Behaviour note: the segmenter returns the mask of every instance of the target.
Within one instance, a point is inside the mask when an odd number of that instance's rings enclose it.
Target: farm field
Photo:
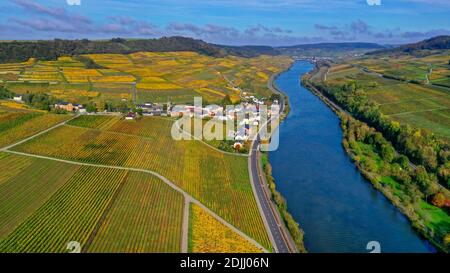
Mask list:
[[[77,241],[83,246],[87,241],[92,231],[108,205],[111,201],[116,191],[127,175],[127,171],[121,170],[113,170],[105,168],[85,167],[80,167],[78,171],[66,181],[67,182],[40,207],[11,233],[5,239],[0,242],[0,250],[3,252],[66,252],[67,243],[70,241]]]
[[[24,109],[22,105],[9,102],[3,104],[0,103],[0,148],[6,146],[24,138],[28,137],[53,126],[72,117],[69,115],[62,115]]]
[[[356,81],[363,89],[369,99],[378,105],[381,112],[392,119],[404,124],[408,124],[414,127],[427,129],[435,134],[448,141],[450,140],[450,90],[442,87],[426,84],[417,84],[391,79],[381,77],[373,73],[365,71],[354,64],[365,66],[372,71],[384,74],[386,72],[381,69],[381,63],[386,62],[386,66],[400,70],[404,69],[404,65],[396,64],[408,61],[417,64],[430,63],[434,67],[444,67],[450,73],[448,66],[448,62],[450,55],[448,52],[444,54],[432,55],[422,58],[411,57],[413,56],[385,59],[366,59],[358,60],[347,63],[335,65],[329,70],[326,83],[332,86],[340,86],[351,81]]]
[[[64,185],[64,183],[80,168],[75,165],[70,165],[54,161],[44,160],[4,153],[0,153],[0,241],[6,237],[11,232],[23,221],[33,214],[40,207],[56,192]]]
[[[166,177],[236,227],[253,238],[266,248],[270,250],[270,243],[260,216],[249,180],[247,165],[247,158],[224,154],[212,149],[198,141],[174,141],[170,134],[173,121],[168,119],[160,118],[145,118],[131,122],[122,120],[117,117],[99,117],[100,121],[91,120],[83,118],[74,120],[67,125],[62,126],[13,148],[17,151],[82,162],[116,166],[121,166],[154,171]]]
[[[395,56],[388,56],[380,58],[364,58],[353,63],[367,68],[372,71],[385,75],[390,76],[409,81],[416,81],[423,84],[427,83],[427,74],[431,83],[434,83],[449,87],[450,72],[449,68],[450,52],[448,49],[443,51],[427,52],[425,56],[415,56],[406,54]]]
[[[197,205],[191,203],[190,212],[189,235],[189,241],[188,246],[189,252],[198,253],[261,253],[262,251],[256,246],[216,219],[203,209]]]
[[[242,58],[231,56],[223,58],[215,58],[202,55],[192,52],[168,52],[164,53],[144,52],[129,54],[93,54],[81,56],[91,60],[101,68],[88,68],[76,57],[61,57],[54,61],[40,61],[34,59],[21,63],[0,64],[0,83],[10,90],[18,94],[31,93],[46,93],[65,101],[82,104],[92,101],[101,106],[107,101],[117,103],[124,100],[129,102],[135,99],[137,103],[150,102],[165,102],[170,101],[176,103],[192,102],[194,96],[200,96],[209,102],[219,102],[228,94],[233,101],[239,101],[239,91],[233,87],[239,87],[250,94],[269,97],[271,93],[266,85],[271,74],[287,69],[292,61],[287,57],[273,56],[263,56],[251,58]]]
[[[183,195],[171,188],[154,176],[145,173],[129,172],[117,197],[90,245],[86,247],[85,251],[90,252],[117,252],[121,253],[126,252],[136,253],[141,252],[181,252],[181,236],[184,200]]]

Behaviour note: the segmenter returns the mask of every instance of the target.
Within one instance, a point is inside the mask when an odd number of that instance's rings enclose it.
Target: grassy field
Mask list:
[[[170,134],[173,121],[161,118],[145,118],[135,121],[126,121],[113,116],[108,119],[99,116],[100,121],[82,119],[73,121],[69,123],[93,128],[87,128],[70,125],[62,126],[14,148],[14,150],[82,162],[129,167],[150,170],[154,171],[168,178],[232,224],[259,242],[265,247],[270,249],[270,243],[257,207],[249,180],[247,165],[247,158],[224,154],[212,149],[198,141],[174,141]]]
[[[333,86],[339,86],[351,81],[355,81],[362,86],[369,99],[378,105],[381,112],[402,124],[409,124],[414,127],[426,129],[449,141],[450,137],[450,89],[424,83],[425,75],[431,66],[434,72],[430,73],[430,82],[450,77],[450,70],[448,64],[450,52],[446,52],[422,57],[404,56],[385,58],[366,58],[332,66],[328,73],[326,83]],[[406,80],[417,80],[423,84],[415,84],[404,81],[385,78],[371,72],[370,71],[392,76],[402,76]],[[439,72],[439,76],[432,74]],[[370,70],[364,71],[364,67]]]
[[[24,138],[31,136],[50,127],[70,118],[70,115],[61,115],[29,110],[23,108],[22,104],[17,104],[9,102],[2,104],[0,100],[0,147],[6,146]]]
[[[195,253],[262,253],[260,249],[225,225],[217,220],[207,212],[200,207],[194,204],[192,204],[190,208],[189,239],[188,247],[190,252]]]
[[[164,53],[140,52],[127,55],[117,54],[99,54],[83,55],[103,67],[98,69],[86,68],[83,63],[72,57],[61,57],[56,61],[38,61],[32,58],[28,62],[18,63],[0,64],[0,83],[12,91],[21,94],[28,93],[48,93],[59,99],[75,103],[84,103],[91,101],[101,104],[107,101],[119,102],[124,99],[130,102],[135,96],[138,103],[149,101],[156,102],[164,102],[171,101],[176,103],[191,102],[194,96],[201,96],[209,102],[220,102],[226,94],[234,101],[239,100],[239,91],[232,88],[237,85],[250,94],[269,97],[271,93],[266,84],[270,75],[285,69],[290,65],[291,61],[288,57],[263,56],[252,58],[242,58],[230,56],[223,58],[214,58],[191,52],[172,52]]]

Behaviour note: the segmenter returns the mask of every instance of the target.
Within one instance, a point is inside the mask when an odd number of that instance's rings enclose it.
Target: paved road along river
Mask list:
[[[290,69],[279,76],[276,81],[277,87],[288,95],[291,106],[291,111],[288,117],[280,126],[280,145],[278,150],[270,153],[270,159],[278,189],[287,200],[289,210],[305,231],[305,245],[309,252],[368,252],[365,247],[369,241],[379,241],[382,252],[435,252],[434,248],[414,231],[405,217],[379,192],[373,188],[369,182],[364,179],[350,160],[341,145],[342,133],[337,116],[318,98],[301,85],[299,77],[313,68],[312,64],[299,60]]]

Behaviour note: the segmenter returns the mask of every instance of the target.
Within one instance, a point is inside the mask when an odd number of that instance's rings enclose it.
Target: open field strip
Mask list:
[[[258,253],[262,252],[261,250],[240,236],[231,229],[218,221],[199,206],[192,204],[190,208],[189,232],[189,252],[198,253]]]

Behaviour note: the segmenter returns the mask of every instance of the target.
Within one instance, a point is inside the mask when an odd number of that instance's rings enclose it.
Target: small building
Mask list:
[[[13,99],[14,101],[18,102],[22,102],[22,96],[14,96]]]
[[[54,105],[55,109],[59,109],[64,110],[68,112],[72,112],[74,111],[74,107],[72,103],[64,102],[60,102],[62,103],[58,103]]]
[[[84,105],[78,104],[74,104],[73,106],[73,110],[78,112],[81,113],[86,113],[86,109],[82,106]]]

